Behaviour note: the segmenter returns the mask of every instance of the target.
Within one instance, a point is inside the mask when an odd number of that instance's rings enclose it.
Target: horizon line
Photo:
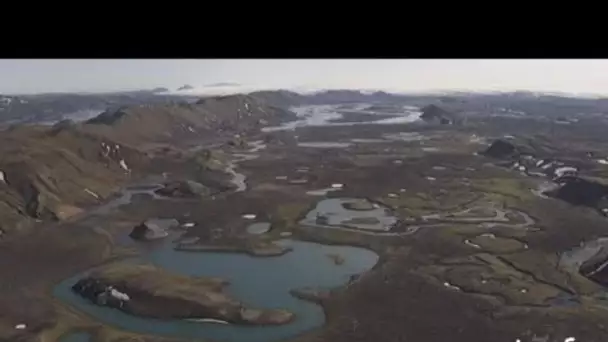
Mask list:
[[[165,86],[129,88],[123,88],[111,90],[83,91],[74,90],[30,92],[0,92],[0,96],[25,96],[48,95],[74,94],[77,95],[98,95],[119,93],[134,92],[151,91],[158,88],[168,89],[168,92],[158,93],[158,95],[175,96],[214,96],[223,94],[204,93],[203,89],[243,87],[242,91],[236,89],[227,92],[230,94],[246,94],[261,91],[289,91],[302,94],[332,91],[350,91],[383,92],[391,94],[404,95],[433,95],[461,93],[478,94],[516,93],[521,92],[545,95],[552,95],[581,98],[592,97],[604,98],[608,97],[608,93],[582,92],[578,93],[574,92],[547,90],[513,89],[474,89],[466,88],[406,90],[393,87],[371,87],[367,88],[355,87],[331,87],[303,86],[281,87],[248,87],[237,83],[227,82],[221,82],[200,86],[193,86],[193,91],[187,90],[180,94],[175,86],[173,90]]]

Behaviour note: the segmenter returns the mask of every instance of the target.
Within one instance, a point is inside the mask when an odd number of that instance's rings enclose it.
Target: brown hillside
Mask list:
[[[177,143],[191,139],[196,139],[224,133],[233,134],[258,128],[263,125],[275,122],[288,115],[287,111],[268,105],[265,101],[248,95],[233,95],[201,99],[195,104],[178,103],[167,105],[148,105],[123,108],[116,111],[106,112],[86,122],[83,128],[87,131],[104,136],[110,139],[134,146],[152,142]]]
[[[101,201],[136,173],[145,169],[149,159],[144,151],[146,146],[162,143],[177,145],[182,142],[233,135],[257,128],[261,125],[272,124],[287,116],[289,112],[267,105],[265,101],[252,96],[235,95],[202,99],[194,104],[151,105],[127,107],[114,111],[107,111],[83,124],[63,121],[52,127],[16,125],[0,134],[0,235],[19,227],[21,223],[35,219],[48,220],[64,219],[82,212],[83,208]]]
[[[22,217],[41,219],[63,219],[80,212],[82,207],[96,203],[111,193],[117,185],[128,179],[133,170],[138,170],[146,160],[142,153],[127,147],[72,128],[57,129],[45,127],[26,126],[3,132],[0,136],[0,170],[2,174],[0,183],[0,229],[4,232],[11,230]],[[127,169],[123,168],[122,161]]]

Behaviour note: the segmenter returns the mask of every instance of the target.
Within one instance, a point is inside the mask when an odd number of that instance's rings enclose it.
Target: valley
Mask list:
[[[0,340],[54,342],[183,341],[250,342],[377,341],[488,341],[553,342],[575,337],[577,341],[606,341],[608,309],[605,238],[608,221],[608,159],[607,115],[577,114],[577,121],[562,122],[550,113],[557,101],[601,111],[601,101],[555,100],[493,96],[404,96],[335,91],[304,96],[283,90],[112,108],[86,121],[36,125],[16,125],[0,133],[0,264]]]

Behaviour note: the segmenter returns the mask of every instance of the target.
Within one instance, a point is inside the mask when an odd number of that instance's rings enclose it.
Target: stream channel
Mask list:
[[[171,238],[165,238],[163,243],[145,251],[139,256],[126,262],[147,263],[162,267],[172,272],[189,276],[206,276],[223,278],[231,282],[225,289],[232,297],[251,307],[285,309],[295,314],[295,318],[291,323],[274,326],[250,326],[181,320],[159,320],[132,316],[115,309],[94,305],[71,291],[71,286],[90,272],[88,271],[73,276],[56,285],[53,291],[56,297],[107,324],[132,332],[188,339],[210,339],[216,341],[239,342],[265,342],[283,340],[322,326],[325,322],[324,310],[320,305],[294,297],[289,292],[294,289],[328,289],[346,285],[353,277],[371,269],[378,262],[378,254],[366,249],[347,246],[331,246],[308,242],[285,239],[276,243],[291,246],[292,251],[277,257],[255,257],[244,254],[204,252],[198,253],[181,252],[174,250],[175,245]],[[156,186],[128,188],[122,192],[122,196],[92,212],[98,215],[118,206],[129,203],[133,194],[146,193],[152,195]],[[91,339],[88,333],[74,332],[62,338],[61,342],[85,342]],[[233,182],[238,185],[237,191],[243,191],[245,187],[244,176],[235,173],[233,164],[227,170],[235,176]],[[337,255],[344,259],[343,263],[337,264],[327,255]]]

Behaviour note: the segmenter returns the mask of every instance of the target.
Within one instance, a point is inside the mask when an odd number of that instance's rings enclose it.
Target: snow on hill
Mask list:
[[[213,84],[200,87],[198,86],[183,86],[177,89],[157,93],[157,95],[198,96],[214,96],[223,95],[246,94],[260,90],[265,90],[258,87],[250,87],[232,83],[219,83],[217,84]]]
[[[205,96],[219,96],[224,95],[247,94],[259,91],[271,91],[286,90],[303,95],[315,95],[336,89],[330,89],[326,88],[306,86],[294,87],[263,87],[249,86],[236,83],[231,83],[225,82],[223,83],[218,83],[202,86],[196,86],[186,85],[173,90],[154,92],[158,95]],[[362,94],[367,95],[382,91],[381,89],[361,89],[357,90]],[[358,91],[354,89],[351,91]]]

